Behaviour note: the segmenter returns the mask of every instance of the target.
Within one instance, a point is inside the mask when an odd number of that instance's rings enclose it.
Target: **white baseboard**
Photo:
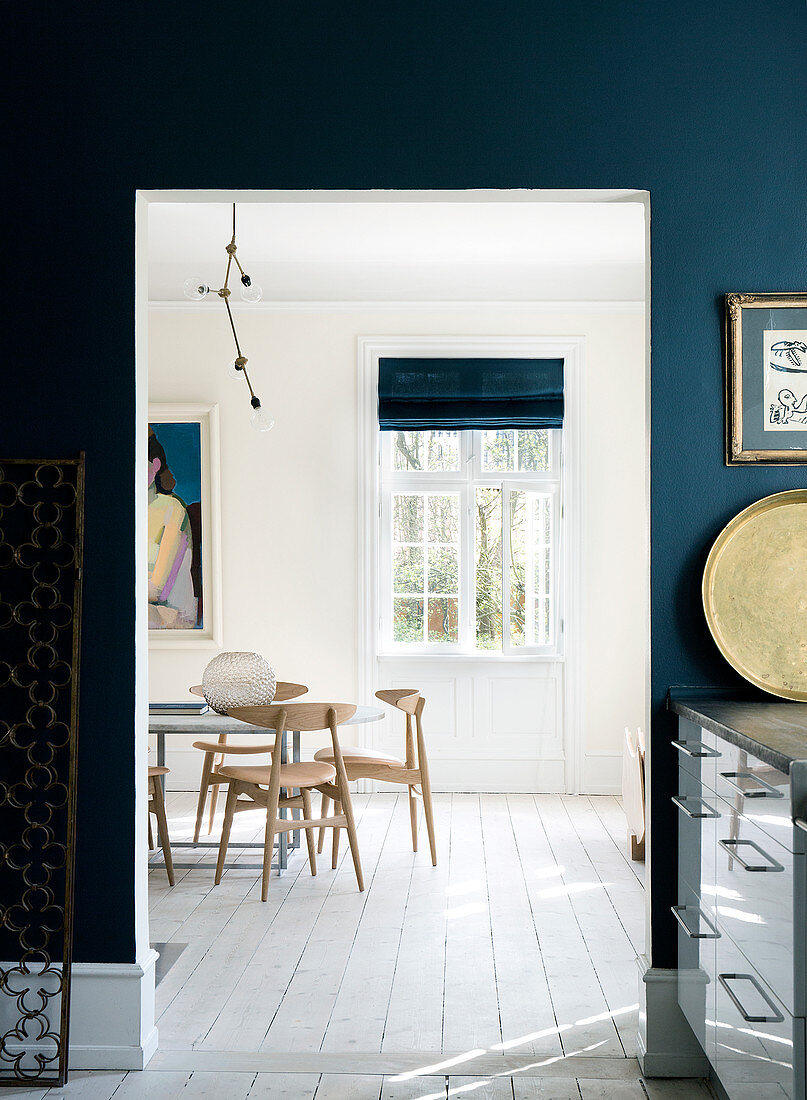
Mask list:
[[[596,795],[621,795],[623,758],[621,753],[585,753],[583,763],[583,784],[582,793]]]
[[[432,756],[429,761],[431,785],[434,793],[565,793],[565,763],[563,759],[527,760],[452,758]],[[376,781],[373,788],[380,791],[401,791],[401,786]]]
[[[639,1031],[637,1037],[637,1058],[645,1077],[678,1078],[703,1078],[709,1075],[708,1061],[680,1008],[677,995],[678,973],[676,969],[652,968],[645,956],[639,956]]]
[[[158,953],[150,949],[142,961],[131,964],[111,964],[79,963],[73,965],[70,1041],[70,1066],[75,1069],[135,1070],[144,1068],[157,1049],[158,1037],[154,1017],[155,966]]]
[[[155,965],[158,953],[150,949],[142,961],[130,964],[74,963],[72,968],[69,1047],[69,1068],[84,1070],[142,1070],[156,1051],[158,1039],[154,1018]],[[0,1004],[0,1027],[5,1030],[17,1023],[16,1003]],[[58,1023],[58,1002],[56,998],[49,1005],[49,1015]],[[32,974],[31,985],[35,987],[36,977]],[[1,964],[5,970],[11,964]]]

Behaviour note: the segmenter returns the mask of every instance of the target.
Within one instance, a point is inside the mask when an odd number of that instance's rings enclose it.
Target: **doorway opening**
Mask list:
[[[432,777],[438,866],[432,867],[419,803],[419,852],[413,853],[407,789],[366,777],[355,784],[357,829],[367,889],[359,894],[346,845],[331,870],[330,835],[312,878],[302,839],[261,904],[256,852],[241,845],[262,843],[265,810],[236,816],[227,871],[214,887],[215,848],[188,848],[196,828],[202,755],[184,733],[165,736],[166,808],[178,879],[169,887],[158,851],[138,881],[138,934],[171,959],[156,992],[160,1050],[188,1063],[228,1052],[259,1073],[311,1074],[315,1090],[351,1060],[357,1075],[395,1078],[401,1096],[423,1096],[438,1078],[457,1090],[495,1078],[557,1075],[573,1082],[576,1059],[603,1058],[604,1080],[634,1056],[637,1006],[635,955],[644,952],[644,865],[632,861],[620,798],[625,728],[649,728],[648,194],[641,192],[477,192],[149,192],[138,195],[138,417],[144,466],[148,424],[189,422],[203,409],[209,436],[199,489],[208,524],[205,602],[216,624],[196,637],[139,627],[138,660],[143,729],[148,704],[187,701],[210,659],[223,650],[262,653],[282,680],[307,685],[311,697],[371,705],[378,689],[416,688],[424,698],[423,723]],[[404,440],[404,446],[441,447],[440,469],[402,461],[394,433],[379,431],[376,389],[381,358],[560,358],[564,364],[564,426],[541,435],[513,428]],[[220,301],[187,302],[182,284],[198,275],[216,286],[234,201],[238,208],[238,255],[264,299],[232,305],[253,385],[276,422],[269,433],[251,432],[242,387],[228,377],[233,337]],[[391,756],[405,757],[405,715],[388,708],[382,720],[343,731],[343,742]],[[212,789],[204,801],[201,840],[219,841],[225,797],[211,810]],[[304,760],[327,744],[311,735],[300,742]],[[419,537],[395,535],[405,510]]]

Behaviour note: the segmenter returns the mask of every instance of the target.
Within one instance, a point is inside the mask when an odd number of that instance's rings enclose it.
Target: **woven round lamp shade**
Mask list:
[[[276,689],[276,673],[265,658],[257,652],[222,652],[211,660],[203,672],[202,689],[204,697],[211,709],[220,714],[225,714],[234,707],[269,704],[273,701]]]

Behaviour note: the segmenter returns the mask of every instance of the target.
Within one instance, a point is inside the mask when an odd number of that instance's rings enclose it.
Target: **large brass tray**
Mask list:
[[[709,628],[723,656],[747,680],[771,694],[791,700],[807,701],[807,490],[800,489],[778,493],[758,501],[737,515],[721,532],[711,550],[705,567],[702,589],[704,607]]]

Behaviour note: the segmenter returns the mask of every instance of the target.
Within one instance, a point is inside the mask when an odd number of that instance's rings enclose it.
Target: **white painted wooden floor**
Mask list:
[[[213,887],[213,854],[177,853],[178,859],[197,858],[197,868],[180,871],[171,890],[161,869],[150,870],[151,940],[188,944],[156,990],[160,1051],[143,1074],[77,1074],[66,1090],[40,1094],[55,1097],[255,1100],[428,1100],[464,1094],[489,1100],[704,1097],[711,1095],[702,1083],[643,1081],[634,1054],[637,1002],[636,954],[644,948],[643,866],[627,858],[624,816],[615,798],[512,795],[436,795],[439,867],[431,867],[424,833],[419,854],[411,853],[406,795],[380,794],[354,797],[367,891],[359,895],[346,847],[335,873],[325,852],[313,879],[302,853],[295,853],[284,876],[272,878],[268,904],[259,902],[259,872],[233,868]],[[168,795],[169,820],[173,841],[191,835],[196,795]],[[236,817],[237,839],[262,837],[260,812]]]

